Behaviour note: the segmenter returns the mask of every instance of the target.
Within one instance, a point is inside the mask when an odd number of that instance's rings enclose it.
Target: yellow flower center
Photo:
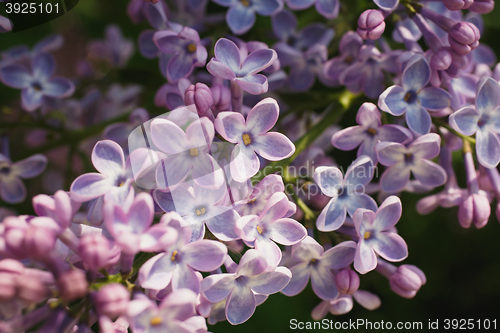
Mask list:
[[[375,129],[370,127],[368,130],[368,134],[369,133],[373,135],[375,135],[379,132]]]
[[[247,134],[243,134],[242,137],[244,143],[247,147],[252,142],[249,135]]]
[[[200,216],[206,213],[206,208],[203,207],[199,209],[195,209],[195,214],[198,216]]]
[[[370,231],[366,231],[364,234],[363,238],[365,239],[365,240],[370,238],[371,237],[371,233]]]
[[[311,260],[311,261],[309,262],[314,263],[318,260],[314,258],[312,259]]]
[[[256,228],[260,235],[261,234],[262,236],[263,230],[260,226],[258,226],[256,227]]]
[[[248,202],[248,203],[252,203],[255,202],[257,198],[255,198],[249,201]]]
[[[171,261],[175,261],[176,259],[176,255],[177,257],[178,251],[176,250],[172,253],[171,260]]]
[[[198,156],[199,154],[198,148],[191,148],[190,151],[190,155],[194,157]]]
[[[197,49],[196,45],[192,43],[188,45],[187,49],[189,52],[194,53]]]
[[[151,326],[157,326],[161,324],[162,322],[162,318],[160,316],[156,316],[152,318],[151,318],[150,322]]]
[[[250,6],[250,1],[248,0],[241,0],[241,3],[245,6],[247,7]]]

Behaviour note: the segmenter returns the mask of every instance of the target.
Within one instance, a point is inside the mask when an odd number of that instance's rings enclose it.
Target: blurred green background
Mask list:
[[[382,299],[382,305],[378,310],[371,312],[356,304],[349,314],[336,317],[328,315],[329,319],[344,321],[361,318],[372,321],[422,321],[426,330],[428,320],[443,319],[496,319],[500,322],[499,310],[500,290],[500,226],[493,213],[487,226],[478,231],[474,227],[466,231],[460,227],[457,218],[457,208],[438,210],[427,216],[420,216],[415,209],[415,204],[421,196],[404,193],[403,198],[403,216],[397,226],[400,234],[407,241],[410,256],[403,263],[416,265],[425,272],[428,281],[413,300],[404,299],[391,292],[388,281],[374,271],[361,277],[361,288],[376,293]],[[55,53],[58,63],[58,73],[70,77],[75,75],[75,62],[86,57],[85,43],[91,39],[102,39],[105,27],[112,23],[118,24],[126,37],[136,41],[141,31],[150,27],[146,22],[135,26],[126,15],[127,0],[80,0],[79,4],[67,14],[41,26],[17,33],[0,34],[0,51],[19,44],[33,45],[39,40],[53,32],[60,32],[65,38],[65,45]],[[254,316],[245,324],[235,327],[225,322],[208,328],[214,332],[289,332],[289,320],[310,321],[310,311],[320,302],[308,286],[304,292],[292,298],[279,294],[270,296],[264,304],[258,307]],[[145,86],[140,106],[146,107],[153,115],[165,112],[153,107],[153,96],[157,88],[166,82],[158,71],[157,60],[146,60],[137,51],[126,69],[121,71],[117,77],[120,83],[136,83]],[[340,32],[355,28],[356,17],[367,7],[376,8],[373,3],[365,1],[341,1],[343,14],[331,23]],[[495,49],[496,54],[500,56],[500,9],[485,16],[486,29],[480,41]],[[259,18],[256,27],[244,39],[262,38],[269,41],[270,18]],[[0,108],[19,98],[19,92],[0,85]],[[335,151],[333,156],[346,168],[355,154]],[[313,9],[298,13],[301,23],[319,18]],[[464,177],[460,155],[455,155],[459,180],[464,187]],[[354,124],[355,110],[342,120],[342,125],[347,126]],[[15,207],[19,212],[30,213],[29,202]],[[208,9],[222,12],[226,10],[211,3]],[[13,160],[20,150],[12,149]],[[0,3],[0,16],[5,7]],[[77,91],[76,97],[82,97],[82,92]],[[207,31],[205,35],[210,35],[211,31]],[[335,41],[340,37],[338,32]]]

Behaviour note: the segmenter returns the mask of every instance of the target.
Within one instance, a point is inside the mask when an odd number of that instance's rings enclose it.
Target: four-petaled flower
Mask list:
[[[476,134],[476,152],[479,163],[487,168],[493,168],[497,166],[500,161],[500,140],[498,136],[500,133],[500,86],[498,82],[491,78],[485,78],[477,85],[477,94],[475,102],[475,108],[471,106],[465,107],[450,115],[449,120],[450,125],[456,130],[462,134],[468,136]]]
[[[380,109],[393,115],[398,116],[406,113],[406,120],[408,127],[418,135],[423,135],[428,134],[431,126],[431,117],[427,111],[438,111],[450,106],[450,94],[441,88],[435,87],[426,87],[430,80],[431,76],[431,69],[425,58],[418,56],[414,56],[409,62],[402,75],[401,86],[395,85],[385,90],[379,98],[378,105]]]
[[[375,211],[377,207],[375,200],[364,193],[365,187],[371,181],[374,171],[373,163],[370,157],[366,156],[361,156],[352,163],[347,170],[344,178],[341,171],[335,167],[317,167],[314,174],[314,180],[319,186],[323,194],[332,198],[324,208],[317,220],[316,224],[319,230],[326,232],[335,230],[341,227],[346,218],[346,211],[351,217],[358,208],[366,208]]]
[[[204,295],[210,302],[215,303],[219,302],[227,298],[225,310],[227,320],[234,325],[240,324],[248,320],[254,313],[256,306],[256,298],[254,293],[269,295],[281,291],[290,281],[292,274],[286,267],[278,267],[271,271],[266,271],[267,267],[267,263],[257,250],[249,249],[240,260],[239,267],[233,275],[228,273],[211,275],[205,278],[201,283],[201,289]]]
[[[242,60],[242,55],[239,49],[235,43],[225,38],[220,38],[217,42],[214,49],[215,55],[207,65],[207,70],[214,76],[221,79],[234,81],[243,90],[251,94],[258,95],[267,92],[268,88],[268,82],[266,76],[257,73],[272,65],[277,58],[276,52],[271,49],[261,49],[253,51]]]
[[[330,300],[336,298],[339,294],[335,282],[335,278],[331,270],[334,269],[338,270],[348,266],[353,262],[356,249],[356,243],[352,241],[345,241],[333,247],[326,251],[323,248],[314,238],[307,236],[303,241],[297,244],[292,247],[292,258],[299,263],[291,268],[292,278],[290,282],[282,291],[286,296],[294,296],[300,293],[306,286],[310,277],[313,290],[318,297],[324,300]]]
[[[376,268],[377,264],[377,254],[389,261],[397,262],[405,259],[408,255],[408,251],[407,246],[403,238],[393,231],[393,228],[400,218],[402,211],[402,207],[400,199],[395,196],[389,196],[381,205],[376,212],[364,209],[358,209],[353,216],[353,221],[359,238],[354,259],[354,267],[359,273],[364,274]]]
[[[277,132],[273,132],[267,133],[277,122],[279,114],[279,108],[277,102],[271,98],[266,98],[253,107],[245,120],[242,114],[234,112],[223,112],[219,113],[215,121],[215,126],[219,134],[229,142],[237,144],[232,153],[230,167],[231,175],[234,180],[241,182],[245,181],[257,173],[260,167],[260,161],[256,154],[257,153],[267,160],[275,161],[290,157],[295,152],[295,145],[284,135]]]
[[[0,79],[5,85],[22,90],[21,95],[22,108],[30,112],[39,108],[43,104],[44,97],[57,98],[64,98],[72,95],[75,88],[72,82],[66,78],[58,77],[52,77],[54,73],[56,66],[54,58],[49,53],[39,53],[33,57],[31,65],[31,71],[24,67],[16,64],[5,66],[0,69]]]
[[[420,137],[411,143],[406,148],[403,144],[391,142],[381,142],[376,145],[376,148],[379,161],[382,165],[389,167],[382,175],[380,181],[382,189],[386,192],[393,193],[397,192],[405,187],[409,180],[411,171],[414,176],[421,184],[434,187],[442,185],[446,182],[447,176],[446,172],[440,165],[428,160],[437,156],[440,151],[440,144],[441,140],[440,136],[434,133],[430,133]]]
[[[314,4],[317,11],[323,16],[328,19],[333,19],[337,17],[339,12],[339,0],[286,0],[287,5],[294,10],[302,10],[307,8]]]
[[[389,124],[385,125],[381,125],[380,116],[380,112],[374,104],[370,103],[364,103],[360,108],[357,114],[356,121],[359,125],[347,128],[335,133],[332,137],[331,141],[333,146],[342,150],[351,150],[359,146],[357,153],[358,157],[365,155],[369,156],[375,165],[378,161],[375,149],[375,145],[381,141],[387,141],[396,142],[404,144],[409,142],[413,137],[410,131],[401,126]]]

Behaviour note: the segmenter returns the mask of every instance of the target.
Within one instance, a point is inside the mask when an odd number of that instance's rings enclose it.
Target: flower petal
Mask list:
[[[293,143],[283,134],[278,132],[269,132],[258,136],[254,136],[251,146],[254,150],[257,153],[264,158],[271,161],[279,161],[292,156],[295,151],[295,147]]]
[[[379,142],[376,146],[377,155],[380,163],[385,166],[391,166],[399,162],[404,161],[404,154],[407,153],[407,148],[403,145],[399,143],[391,142]]]
[[[435,87],[427,87],[418,92],[418,100],[423,107],[428,110],[435,111],[441,110],[445,108],[450,106],[450,98],[451,98],[450,94],[441,88]]]
[[[261,294],[268,295],[276,293],[282,290],[289,282],[292,276],[292,275],[289,269],[285,267],[277,267],[274,271],[270,272],[266,272],[262,274],[255,276],[251,277],[248,284],[254,292]]]
[[[361,126],[355,126],[347,128],[337,132],[333,135],[331,139],[332,145],[338,149],[346,151],[354,149],[360,145],[363,141],[369,139],[366,135],[366,129]]]
[[[383,191],[390,193],[394,193],[399,191],[403,189],[409,181],[410,175],[410,168],[404,163],[397,163],[386,170],[381,177],[380,182]]]
[[[165,253],[161,253],[148,260],[144,265],[140,268],[138,276],[139,284],[144,288],[159,290],[164,289],[170,283],[173,273],[175,267],[169,257]]]
[[[15,175],[26,179],[35,177],[42,173],[45,169],[47,165],[47,158],[41,154],[37,154],[22,160],[15,163],[11,166],[11,170]]]
[[[420,137],[413,141],[408,147],[408,151],[421,158],[427,159],[431,159],[439,155],[440,150],[441,137],[435,133],[430,133]]]
[[[245,76],[249,74],[255,74],[263,70],[273,64],[277,57],[277,53],[272,49],[260,49],[249,54],[245,59],[243,63],[240,72],[245,74],[238,76]]]
[[[293,246],[292,247],[292,258],[297,261],[309,262],[313,259],[319,259],[324,252],[323,247],[313,238],[307,235],[301,242]]]
[[[315,169],[314,178],[315,181],[319,186],[323,194],[332,197],[337,196],[338,192],[342,187],[343,183],[343,176],[341,171],[337,167],[332,167],[320,166]]]
[[[128,214],[128,223],[132,228],[134,233],[139,234],[143,233],[151,224],[153,222],[154,212],[154,203],[152,197],[147,193],[142,192],[138,194],[135,198],[133,203],[130,208]]]
[[[374,0],[374,2],[377,6],[383,10],[392,12],[397,6],[399,4],[399,0]]]
[[[404,99],[406,93],[404,89],[399,86],[391,86],[384,91],[380,96],[378,101],[378,105],[380,109],[393,115],[398,116],[402,115],[405,112],[408,105]]]
[[[469,107],[465,107],[453,113],[449,117],[449,122],[452,127],[456,130],[462,134],[469,136],[473,135],[477,131],[478,127],[478,122],[480,118],[480,114],[475,108]]]
[[[247,285],[236,280],[234,287],[227,300],[225,310],[227,319],[230,324],[237,325],[243,323],[251,317],[255,311],[256,303],[254,294],[251,289],[246,286]]]
[[[231,175],[234,180],[238,182],[244,182],[254,175],[258,172],[260,167],[260,163],[259,159],[253,150],[250,150],[238,144],[233,150],[231,158],[230,169]]]
[[[361,156],[351,163],[346,172],[344,182],[345,186],[349,186],[351,188],[348,190],[359,190],[360,185],[362,187],[366,186],[370,182],[373,177],[374,171],[373,161],[367,156]]]
[[[200,284],[199,279],[193,269],[189,267],[186,263],[182,262],[174,265],[174,269],[172,275],[172,281],[171,285],[173,290],[179,290],[184,288],[189,289],[198,294],[200,289]]]
[[[479,163],[487,168],[493,168],[497,166],[500,160],[500,141],[496,133],[490,130],[486,129],[481,129],[476,132],[476,150],[478,161]]]
[[[187,146],[187,140],[186,135],[181,128],[171,121],[165,119],[157,118],[151,122],[151,137],[155,146],[163,152],[170,154],[177,154],[190,149]]]
[[[23,89],[21,93],[21,98],[22,106],[26,111],[31,112],[37,109],[42,105],[43,99],[43,94],[40,92],[30,87]]]
[[[205,221],[205,222],[212,234],[222,241],[228,241],[233,240],[239,238],[235,231],[235,226],[236,222],[240,216],[238,214],[235,210],[220,206],[215,206],[210,208],[210,212],[215,215]]]
[[[388,230],[395,226],[401,217],[402,211],[402,206],[401,201],[398,197],[394,196],[389,196],[380,206],[376,212],[374,221],[373,222],[373,226],[374,230],[379,231],[383,231]]]
[[[226,20],[229,27],[234,34],[239,35],[243,34],[252,28],[255,22],[256,16],[254,10],[246,6],[242,2],[237,2],[235,5],[231,6],[227,12],[226,16]],[[216,55],[217,59],[219,57]]]
[[[284,218],[278,220],[271,223],[271,234],[268,236],[277,243],[284,245],[290,246],[295,244],[299,242],[306,237],[307,231],[303,225],[296,221],[292,219],[288,218]]]
[[[0,78],[3,83],[8,86],[14,88],[21,89],[25,88],[32,82],[32,78],[30,74],[26,68],[18,65],[11,65],[0,68]]]
[[[193,269],[206,272],[214,270],[220,267],[224,261],[225,257],[227,253],[227,249],[225,245],[219,242],[210,240],[203,240],[187,244],[182,250],[182,260],[186,262]]]
[[[339,12],[339,0],[316,0],[316,6],[315,4],[316,9],[320,14],[326,18],[331,19],[333,19],[337,17]]]
[[[416,133],[420,135],[424,135],[429,133],[431,125],[431,117],[428,112],[421,106],[415,103],[408,106],[406,113],[406,121],[409,128]]]
[[[52,76],[55,70],[55,61],[52,55],[48,53],[43,52],[37,54],[32,60],[32,64],[33,78],[36,80],[45,81]]]
[[[69,80],[65,78],[56,77],[44,83],[43,88],[43,94],[47,96],[61,98],[67,97],[72,95],[75,89],[74,84]]]
[[[234,281],[236,277],[234,274],[221,274],[210,275],[201,281],[201,289],[206,298],[212,303],[216,303],[225,299],[230,293],[234,286]]]
[[[477,86],[476,107],[481,115],[492,111],[499,106],[500,102],[500,86],[498,82],[491,78],[487,77],[482,79]]]
[[[324,252],[324,253],[320,258],[320,264],[330,269],[341,269],[348,266],[353,262],[356,250],[356,243],[353,241],[344,241]]]
[[[109,180],[101,174],[97,173],[87,173],[76,178],[73,182],[70,188],[71,198],[76,201],[83,202],[91,200],[103,195],[111,189],[112,185]]]
[[[346,216],[346,208],[344,204],[339,200],[337,198],[333,198],[322,211],[319,216],[316,223],[318,230],[325,232],[333,231],[341,227],[345,220]]]
[[[338,291],[335,284],[335,278],[329,269],[321,265],[318,265],[312,269],[311,274],[311,282],[312,288],[315,294],[320,298],[324,300],[329,300],[333,299],[339,295]]]
[[[10,177],[5,177],[0,180],[0,196],[2,200],[8,203],[13,204],[19,203],[25,200],[26,196],[26,188],[23,182],[17,177],[12,176]]]
[[[275,99],[269,98],[265,98],[253,107],[250,111],[247,116],[246,123],[247,129],[253,133],[254,135],[263,134],[269,131],[276,123],[278,119],[279,115],[279,108],[278,104]]]
[[[214,76],[221,79],[228,80],[232,80],[236,78],[236,76],[233,70],[226,65],[219,61],[214,58],[213,57],[207,65],[207,70]]]
[[[111,177],[115,177],[121,174],[125,166],[125,163],[123,149],[116,142],[109,140],[103,140],[98,142],[97,142],[93,149],[91,158],[93,164],[97,171],[106,176]]]
[[[423,56],[418,55],[413,57],[408,63],[406,68],[403,73],[402,80],[402,86],[406,92],[412,90],[416,92],[426,86],[429,82],[431,75],[431,71],[429,65]]]
[[[389,261],[400,261],[404,259],[408,256],[408,251],[407,246],[405,242],[402,237],[395,233],[389,232],[376,233],[376,239],[371,240],[370,244],[373,248],[380,256]]]
[[[229,112],[220,112],[215,120],[214,124],[217,131],[222,137],[232,143],[237,143],[242,141],[242,136],[246,130],[245,123],[245,119],[241,113],[228,111]]]
[[[268,92],[268,84],[267,77],[261,74],[252,74],[244,77],[240,77],[236,78],[236,83],[245,91],[251,94],[255,95],[259,95]]]
[[[446,171],[439,165],[435,163],[428,160],[422,159],[415,163],[416,164],[410,168],[415,178],[419,181],[424,185],[432,186],[434,187],[442,185],[446,182],[447,176]],[[499,147],[499,158],[500,156],[500,145]]]
[[[377,258],[375,253],[370,246],[368,246],[365,240],[361,239],[358,244],[356,250],[354,261],[354,268],[361,274],[365,274],[370,271],[376,268],[377,264]]]
[[[178,53],[173,56],[168,63],[167,68],[167,77],[170,82],[176,82],[182,78],[184,78],[190,75],[194,67],[192,55],[183,53]]]
[[[286,285],[287,286],[280,291],[287,296],[294,296],[298,294],[303,291],[305,287],[306,287],[310,277],[311,271],[309,262],[305,262],[294,266],[290,269],[292,276],[290,282]]]
[[[316,0],[288,0],[287,3],[287,4],[291,9],[296,10],[300,10],[305,9],[311,6],[315,1]]]
[[[267,267],[267,263],[258,250],[250,249],[243,255],[239,263],[239,265],[236,271],[236,275],[241,276],[251,276],[258,275],[265,271]]]
[[[252,0],[252,4],[255,11],[260,15],[265,16],[269,16],[274,14],[280,11],[283,7],[283,2],[279,0]]]
[[[282,258],[282,253],[280,248],[274,242],[267,238],[257,237],[255,244],[255,249],[258,250],[261,255],[266,259],[268,268],[273,268],[277,267]]]

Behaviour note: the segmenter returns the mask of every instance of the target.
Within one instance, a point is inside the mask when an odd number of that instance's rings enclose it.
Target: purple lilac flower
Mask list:
[[[125,66],[127,62],[133,54],[134,50],[134,43],[128,39],[124,39],[120,27],[114,24],[107,26],[105,33],[105,40],[94,41],[89,43],[88,48],[89,56],[105,60],[113,66],[121,67]]]
[[[313,290],[318,297],[324,300],[330,300],[336,298],[339,294],[335,282],[335,278],[331,270],[334,269],[338,270],[348,266],[353,262],[356,249],[356,243],[352,241],[345,241],[333,247],[326,251],[323,248],[314,238],[307,236],[304,240],[292,247],[292,258],[299,263],[291,268],[292,278],[287,286],[281,291],[288,296],[295,296],[304,290],[310,278]]]
[[[382,259],[378,258],[376,270],[385,277],[389,279],[391,290],[402,297],[409,299],[414,297],[422,286],[426,283],[426,276],[419,268],[413,265],[402,265],[397,267]]]
[[[278,12],[283,8],[283,4],[282,0],[212,0],[216,3],[225,7],[230,7],[226,14],[226,20],[229,27],[234,34],[239,35],[244,34],[253,27],[256,17],[256,13],[263,16],[270,16]]]
[[[126,163],[122,148],[116,142],[109,140],[103,140],[96,143],[92,152],[92,162],[94,166],[99,173],[88,173],[80,176],[74,180],[70,188],[71,198],[76,201],[83,202],[98,198],[105,195],[104,200],[109,200],[117,204],[122,205],[133,199],[134,191],[132,187],[133,177],[129,159]]]
[[[205,234],[205,225],[218,238],[223,241],[230,241],[239,237],[234,230],[235,224],[239,217],[238,213],[229,207],[224,206],[220,204],[226,194],[226,187],[222,186],[215,190],[202,187],[195,184],[194,189],[187,188],[187,186],[181,185],[171,192],[160,190],[155,190],[153,195],[157,203],[164,211],[169,212],[176,211],[183,219],[183,226],[188,226],[191,232],[191,241],[202,240]]]
[[[353,216],[353,220],[359,239],[354,260],[354,267],[359,273],[364,274],[376,268],[377,264],[377,254],[389,261],[400,261],[406,258],[408,254],[407,245],[401,236],[391,230],[399,220],[402,213],[402,207],[400,199],[395,196],[389,196],[381,205],[376,212],[364,209],[358,209]]]
[[[224,38],[220,38],[217,42],[214,49],[215,55],[207,65],[207,69],[211,74],[220,79],[233,81],[242,89],[248,93],[258,95],[267,92],[268,88],[267,78],[263,75],[257,73],[272,65],[277,58],[276,52],[271,49],[262,49],[251,52],[248,56],[243,59],[240,51],[234,42]]]
[[[238,219],[234,228],[235,232],[246,242],[251,244],[255,244],[255,248],[261,253],[268,263],[269,267],[277,267],[282,257],[281,249],[275,244],[277,243],[288,246],[296,244],[306,237],[307,231],[303,225],[292,219],[285,217],[289,211],[289,201],[285,194],[281,192],[277,192],[270,197],[262,212],[258,215],[247,215]]]
[[[27,179],[35,177],[42,173],[45,169],[47,164],[47,159],[44,155],[38,154],[17,162],[13,163],[7,156],[0,154],[0,196],[3,201],[12,204],[19,203],[25,200],[26,196],[26,188],[21,179]]]
[[[12,22],[7,18],[3,16],[0,16],[0,33],[10,32],[12,29]]]
[[[151,123],[151,138],[156,147],[161,151],[168,155],[157,167],[156,178],[157,184],[160,189],[173,188],[183,182],[191,171],[195,183],[201,186],[217,189],[224,183],[224,178],[222,170],[214,159],[210,154],[211,145],[215,134],[213,124],[208,118],[203,117],[190,124],[187,128],[185,132],[176,124],[172,121],[160,118],[154,119]]]
[[[154,34],[154,40],[159,49],[163,52],[169,54],[173,54],[173,56],[168,62],[166,70],[167,77],[170,82],[175,83],[180,79],[189,76],[195,67],[201,67],[205,65],[207,57],[207,50],[201,43],[198,32],[188,27],[184,27],[181,31],[177,33],[173,31],[160,31]]]
[[[245,120],[243,116],[239,113],[233,112],[223,112],[219,113],[215,121],[215,126],[219,134],[228,141],[236,144],[231,157],[230,169],[233,179],[240,182],[245,181],[257,173],[260,167],[260,161],[256,154],[257,153],[264,158],[271,161],[281,160],[289,157],[295,152],[295,145],[284,135],[277,132],[273,132],[267,133],[277,122],[279,114],[279,107],[277,102],[271,98],[266,98],[253,107]]]
[[[165,288],[171,283],[173,291],[183,288],[187,288],[197,293],[199,292],[199,280],[194,270],[208,272],[215,270],[221,266],[225,259],[227,252],[227,247],[220,242],[211,240],[201,240],[188,243],[190,235],[190,230],[186,228],[178,229],[179,236],[174,244],[165,247],[163,252],[148,260],[139,270],[139,283],[143,288],[161,290]]]
[[[382,125],[380,119],[380,112],[374,104],[370,103],[365,103],[359,108],[356,118],[356,122],[360,125],[347,128],[337,132],[331,138],[332,145],[337,148],[343,150],[351,150],[359,146],[357,153],[358,157],[365,155],[369,156],[372,160],[375,166],[378,161],[377,155],[375,149],[375,145],[381,141],[387,141],[405,144],[412,140],[413,137],[410,131],[401,126],[392,124]]]
[[[351,295],[343,295],[333,300],[327,301],[323,301],[315,307],[312,311],[311,315],[314,320],[320,320],[326,316],[328,312],[334,315],[340,315],[345,314],[351,311],[353,307],[353,298],[363,307],[368,310],[374,310],[380,307],[381,303],[380,298],[376,295],[365,290],[358,290]]]
[[[338,85],[340,84],[339,80],[342,73],[358,59],[359,50],[363,45],[363,41],[357,33],[353,31],[347,31],[342,37],[340,41],[339,50],[340,55],[331,59],[324,64],[323,71],[323,77],[332,85]]]
[[[104,221],[107,229],[125,254],[130,255],[136,255],[139,251],[146,252],[153,252],[160,251],[164,246],[168,246],[174,243],[178,236],[174,229],[158,224],[152,226],[154,211],[154,205],[152,197],[147,193],[140,193],[135,198],[128,210],[123,207],[107,201],[104,205]]]
[[[446,171],[439,165],[429,160],[439,155],[440,149],[440,144],[441,140],[440,136],[434,133],[421,136],[406,147],[403,144],[390,142],[379,142],[376,147],[379,162],[388,168],[381,177],[380,181],[382,189],[387,192],[392,193],[396,192],[404,188],[410,179],[410,172],[423,185],[436,187],[442,185],[446,182],[447,176]]]
[[[449,121],[451,126],[463,135],[471,135],[476,134],[476,152],[479,163],[488,168],[496,167],[500,161],[500,141],[497,134],[500,133],[500,86],[498,82],[491,78],[485,78],[477,85],[477,94],[475,103],[475,107],[469,106],[461,109],[450,115]]]
[[[333,19],[337,17],[339,12],[339,0],[285,0],[288,6],[289,7],[294,10],[302,10],[307,8],[314,4],[317,11],[323,16],[328,19]]]
[[[251,215],[259,215],[263,210],[269,200],[270,197],[277,192],[284,192],[284,184],[281,176],[272,174],[265,177],[254,187],[250,190],[245,198],[237,201],[234,205],[235,210],[242,216]]]
[[[0,79],[6,85],[13,88],[22,89],[21,96],[22,108],[30,112],[39,108],[42,104],[45,97],[60,98],[64,98],[73,94],[75,88],[72,82],[67,79],[60,77],[52,77],[56,67],[54,58],[49,53],[40,53],[33,57],[30,70],[23,66],[14,64],[5,66],[0,69]]]
[[[316,224],[318,229],[325,232],[336,230],[341,227],[346,218],[347,212],[351,217],[358,208],[366,208],[374,211],[378,208],[374,199],[364,193],[365,186],[371,181],[374,172],[373,163],[370,157],[366,156],[361,156],[354,161],[348,168],[344,178],[341,171],[335,167],[317,167],[314,174],[314,180],[319,186],[323,194],[332,198],[322,211],[317,220]]]
[[[243,256],[240,261],[239,266],[235,273],[217,274],[206,277],[201,283],[201,289],[205,297],[212,303],[216,303],[226,299],[226,303],[225,312],[227,320],[234,325],[240,324],[248,320],[254,313],[256,306],[256,298],[254,293],[269,295],[281,291],[289,282],[292,276],[290,271],[284,267],[278,267],[271,271],[266,271],[267,267],[267,263],[257,250],[249,249]]]
[[[127,310],[127,317],[133,333],[154,333],[158,332],[167,333],[193,333],[197,332],[190,323],[190,320],[197,317],[195,310],[196,294],[190,290],[186,289],[172,291],[159,305],[145,297],[137,298],[129,302]]]
[[[379,98],[378,106],[384,111],[396,116],[400,116],[406,112],[406,120],[408,127],[418,135],[423,135],[429,132],[431,124],[431,118],[428,111],[438,111],[447,107],[450,105],[450,96],[446,91],[441,88],[435,87],[426,87],[430,80],[431,72],[429,65],[424,57],[416,56],[409,61],[407,67],[403,73],[401,86],[397,85],[387,88]]]

